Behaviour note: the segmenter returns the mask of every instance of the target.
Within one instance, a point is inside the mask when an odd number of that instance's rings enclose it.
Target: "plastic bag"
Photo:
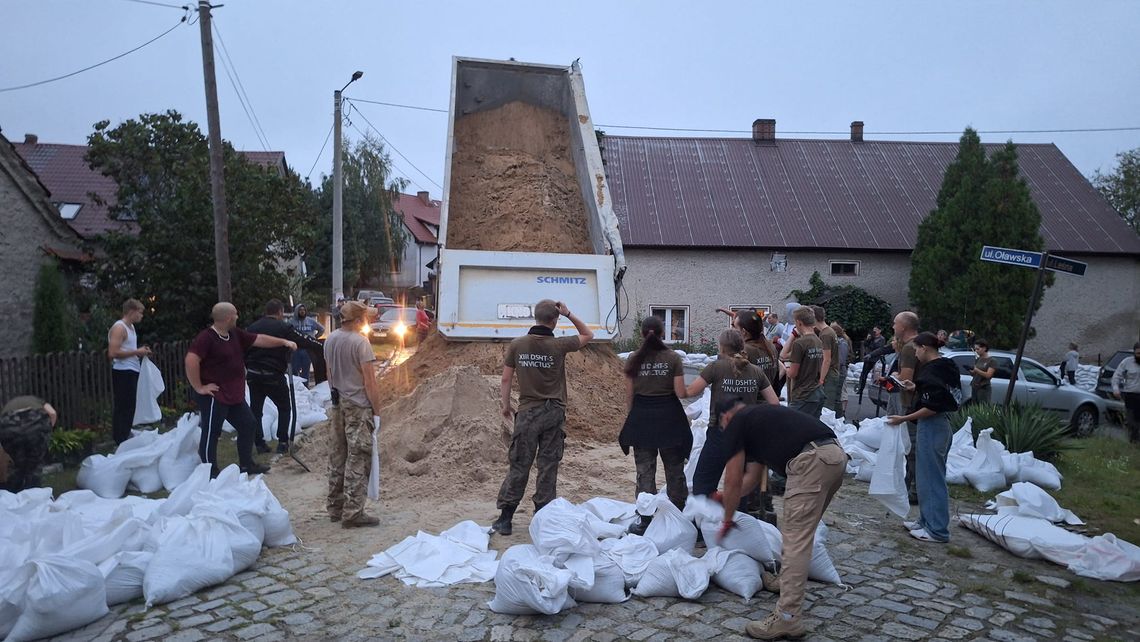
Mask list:
[[[160,423],[162,416],[157,399],[165,390],[165,386],[161,372],[148,357],[142,357],[136,392],[136,405],[132,425]]]
[[[908,490],[905,482],[906,466],[906,455],[910,447],[908,430],[904,424],[894,426],[886,426],[883,430],[873,472],[870,479],[868,494],[878,500],[893,513],[900,517],[905,517],[909,512]]]
[[[159,474],[163,487],[170,492],[186,480],[201,462],[198,453],[200,437],[200,418],[198,414],[187,413],[178,420],[175,428],[164,435],[168,443],[159,459],[158,466]]]
[[[652,520],[643,536],[653,542],[659,552],[663,553],[673,549],[679,549],[687,553],[692,551],[696,541],[697,530],[693,523],[664,495],[655,495],[656,505]],[[639,513],[641,498],[639,495]]]
[[[856,439],[872,450],[876,451],[881,448],[881,442],[886,430],[891,428],[885,425],[885,418],[879,417],[874,418],[868,418],[861,421],[856,435]]]
[[[380,451],[378,440],[380,429],[380,418],[377,416],[373,416],[374,429],[372,432],[372,440],[371,463],[367,491],[367,495],[370,500],[377,501],[380,497],[379,493],[380,475],[380,461],[379,457]]]
[[[529,545],[516,545],[504,552],[495,575],[495,596],[488,604],[489,608],[496,613],[517,615],[538,614],[554,615],[564,609],[576,606],[576,602],[569,596],[568,589],[573,574],[570,570],[556,568],[551,557],[540,554],[536,547]]]
[[[1008,487],[1003,467],[1002,454],[1005,449],[992,439],[992,427],[981,431],[976,442],[976,454],[964,472],[965,479],[980,492],[987,493]]]
[[[618,539],[604,539],[600,544],[603,556],[612,560],[621,568],[625,577],[625,587],[631,587],[636,585],[651,562],[659,556],[659,552],[653,542],[641,536],[632,534]]]
[[[1068,563],[1068,569],[1081,576],[1104,580],[1131,582],[1140,580],[1140,548],[1109,533],[1091,538],[1078,558]]]
[[[708,566],[713,583],[728,591],[749,600],[762,586],[762,569],[760,563],[750,556],[738,551],[715,547],[708,549],[703,558]]]
[[[153,556],[153,552],[143,551],[125,551],[116,554],[102,563],[98,567],[104,577],[107,605],[111,606],[136,599],[143,595],[143,582],[146,570]]]
[[[529,533],[536,549],[542,554],[552,556],[558,561],[563,561],[573,554],[583,554],[593,558],[601,550],[596,532],[589,518],[598,519],[584,509],[576,506],[563,498],[557,498],[545,506],[533,516],[529,526]]]
[[[779,548],[774,550],[770,543],[773,538],[778,542],[780,538],[778,529],[774,526],[741,512],[735,512],[733,516],[734,527],[722,538],[718,538],[724,511],[720,504],[705,497],[697,496],[690,496],[686,503],[684,515],[698,524],[703,538],[707,546],[740,551],[770,568],[779,557]]]
[[[1057,501],[1044,490],[1029,482],[1015,482],[1010,489],[997,495],[993,502],[988,503],[986,507],[999,513],[1041,518],[1053,523],[1063,522],[1070,525],[1084,524],[1072,511],[1061,508]]]
[[[57,555],[51,555],[29,561],[25,568],[26,591],[20,613],[8,634],[7,642],[15,642],[49,637],[84,626],[101,618],[109,612],[103,576],[93,563]]]
[[[1052,490],[1057,490],[1061,489],[1062,476],[1055,466],[1051,463],[1039,460],[1034,457],[1032,452],[1025,452],[1002,456],[1006,466],[1007,477],[1007,481],[1024,482],[1030,482],[1041,488]]]
[[[593,568],[594,580],[592,586],[587,589],[579,589],[571,586],[569,590],[570,596],[579,602],[602,603],[620,603],[628,599],[629,595],[626,591],[625,573],[621,567],[613,560],[605,556],[600,556],[593,560]]]
[[[709,568],[705,562],[680,549],[671,549],[661,555],[650,563],[637,585],[633,589],[633,594],[643,597],[681,597],[692,600],[698,598],[707,590],[710,577]]]
[[[184,597],[206,587],[223,582],[233,575],[251,566],[260,553],[261,542],[242,526],[235,515],[218,510],[214,507],[195,505],[189,516],[170,518],[164,523],[157,539],[159,545],[147,569],[143,585],[148,607]]]
[[[129,439],[120,444],[111,458],[118,466],[132,470],[129,485],[142,493],[154,493],[163,488],[158,465],[161,457],[169,445],[167,435],[161,435],[156,431],[138,431]]]
[[[808,574],[809,578],[821,582],[843,586],[841,578],[831,558],[826,546],[827,542],[828,528],[824,522],[820,521],[817,527],[813,547],[813,552]]]
[[[948,484],[955,484],[964,485],[968,483],[964,474],[976,453],[972,431],[972,418],[967,418],[962,427],[953,435],[947,458],[946,473],[946,480]]]
[[[608,523],[615,524],[626,530],[637,520],[636,504],[602,497],[595,497],[583,503],[581,507],[589,511],[603,521]]]
[[[76,484],[78,488],[91,490],[100,497],[111,499],[116,499],[123,496],[132,475],[132,469],[123,467],[111,457],[100,455],[92,455],[82,460],[76,479]]]

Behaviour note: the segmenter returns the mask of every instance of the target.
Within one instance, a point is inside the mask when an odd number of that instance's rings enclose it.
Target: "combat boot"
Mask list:
[[[493,532],[496,532],[507,537],[513,533],[512,522],[515,507],[503,508],[500,516],[491,526]]]
[[[640,518],[638,522],[630,526],[629,533],[631,534],[643,536],[652,520],[652,516],[639,515]]]

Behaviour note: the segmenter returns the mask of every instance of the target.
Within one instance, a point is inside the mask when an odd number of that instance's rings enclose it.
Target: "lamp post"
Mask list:
[[[335,308],[337,296],[343,294],[343,186],[342,163],[342,92],[351,84],[363,76],[363,71],[355,71],[348,82],[339,90],[334,91],[334,156],[333,179],[333,217],[332,284],[331,303]]]

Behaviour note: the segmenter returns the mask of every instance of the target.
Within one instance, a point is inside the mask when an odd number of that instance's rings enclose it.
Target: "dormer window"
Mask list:
[[[57,205],[61,218],[65,220],[74,220],[82,207],[82,204],[74,203],[60,203]]]

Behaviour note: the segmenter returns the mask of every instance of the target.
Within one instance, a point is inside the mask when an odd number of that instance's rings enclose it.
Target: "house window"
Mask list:
[[[830,267],[830,272],[831,276],[858,276],[859,272],[859,261],[829,261]]]
[[[71,220],[75,219],[83,204],[71,203],[59,203],[58,206],[61,218],[65,220]]]
[[[786,254],[780,253],[773,253],[770,263],[771,272],[786,272],[788,265]]]
[[[688,306],[651,306],[650,313],[662,320],[665,328],[665,343],[688,342]]]
[[[739,314],[742,312],[755,311],[766,317],[770,310],[770,306],[766,305],[745,305],[731,305],[728,309],[735,313]],[[728,323],[731,327],[732,318],[728,318]]]

